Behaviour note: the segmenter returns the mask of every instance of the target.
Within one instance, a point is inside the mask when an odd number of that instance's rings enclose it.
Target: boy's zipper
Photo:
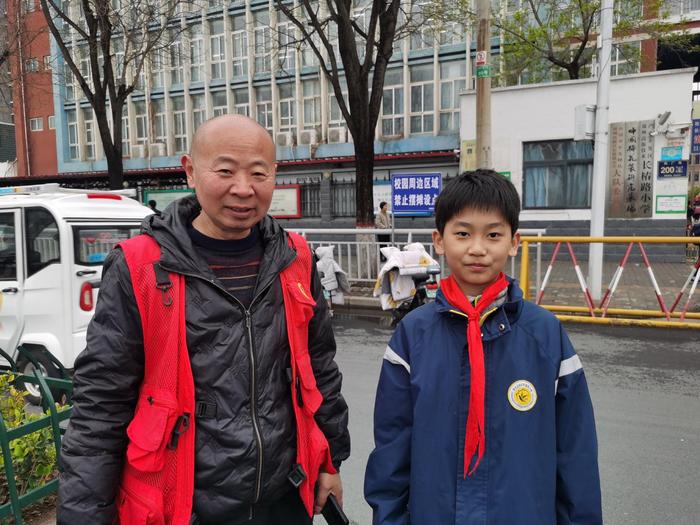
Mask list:
[[[201,280],[213,285],[235,301],[243,312],[245,316],[245,321],[249,342],[249,354],[251,374],[251,406],[252,420],[258,448],[258,469],[256,481],[254,504],[258,502],[261,492],[263,461],[263,444],[259,427],[259,423],[257,413],[256,386],[256,374],[254,344],[252,333],[251,318],[251,314],[250,309],[258,298],[264,294],[272,285],[275,281],[274,279],[254,296],[248,309],[235,297],[213,279],[207,279],[203,276],[170,269],[163,267],[166,271]],[[251,506],[251,516],[253,511]]]

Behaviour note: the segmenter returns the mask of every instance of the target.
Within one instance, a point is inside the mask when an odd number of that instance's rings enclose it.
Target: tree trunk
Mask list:
[[[105,145],[104,150],[107,164],[109,183],[110,189],[114,190],[119,189],[123,189],[123,160],[120,146],[118,149],[113,146],[107,147]]]
[[[121,135],[121,120],[115,121],[113,133],[110,128],[106,110],[103,105],[101,108],[95,108],[95,115],[105,157],[107,161],[107,165],[109,184],[110,189],[114,190],[119,189],[123,189],[123,165]]]
[[[356,224],[357,228],[370,227],[374,226],[373,187],[374,145],[373,134],[361,134],[363,135],[359,141],[355,141],[356,173]]]

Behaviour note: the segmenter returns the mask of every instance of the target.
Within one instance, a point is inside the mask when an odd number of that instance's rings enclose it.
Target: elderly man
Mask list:
[[[306,244],[267,215],[275,185],[275,146],[264,128],[244,116],[222,116],[204,123],[193,138],[191,154],[181,158],[189,185],[197,194],[180,200],[144,222],[142,235],[121,244],[106,260],[95,315],[88,330],[87,347],[75,362],[73,415],[63,443],[58,516],[59,524],[250,524],[309,524],[331,493],[342,503],[342,488],[337,468],[349,456],[348,408],[340,392],[341,375],[334,361],[335,343],[323,292]]]

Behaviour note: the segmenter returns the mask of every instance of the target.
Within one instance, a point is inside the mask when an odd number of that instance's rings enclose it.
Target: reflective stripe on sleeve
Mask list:
[[[393,364],[399,365],[404,367],[410,375],[410,365],[387,345],[383,358]]]
[[[575,355],[571,357],[562,361],[560,364],[559,376],[557,380],[555,380],[555,386],[554,391],[557,392],[559,379],[563,377],[571,374],[581,369],[582,369],[582,364],[578,355]]]

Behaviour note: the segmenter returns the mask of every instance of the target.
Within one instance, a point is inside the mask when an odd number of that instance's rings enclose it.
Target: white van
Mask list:
[[[0,188],[0,348],[16,359],[19,344],[29,350],[44,374],[53,377],[61,377],[61,370],[51,355],[66,369],[72,369],[76,357],[85,347],[87,326],[93,314],[100,283],[103,261],[115,244],[139,233],[141,220],[152,212],[149,208],[126,196],[124,192],[115,192],[65,189],[55,184]],[[21,355],[17,361],[20,372],[32,374],[35,366]],[[29,401],[39,403],[38,387],[26,383]],[[8,364],[0,359],[0,364]]]

